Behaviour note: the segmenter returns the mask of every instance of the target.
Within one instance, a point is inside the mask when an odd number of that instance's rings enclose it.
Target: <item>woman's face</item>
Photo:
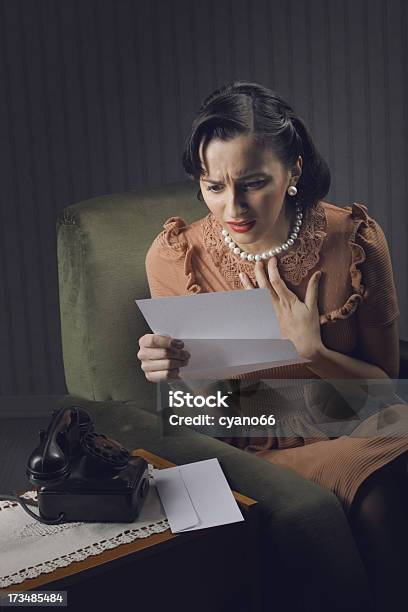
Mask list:
[[[287,240],[288,214],[284,206],[287,187],[291,184],[295,185],[301,174],[301,157],[299,157],[293,174],[283,166],[272,151],[257,144],[251,136],[239,136],[227,141],[216,139],[211,140],[204,149],[200,147],[201,162],[206,172],[200,179],[201,191],[206,204],[217,220],[230,234],[234,241],[248,251],[256,252],[273,247],[273,242]]]

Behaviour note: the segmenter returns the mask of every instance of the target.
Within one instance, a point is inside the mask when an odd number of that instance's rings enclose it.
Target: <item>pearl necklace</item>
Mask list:
[[[256,262],[262,259],[264,260],[288,250],[294,243],[300,231],[303,217],[302,208],[300,204],[296,203],[295,213],[295,222],[287,240],[282,245],[260,254],[256,254],[248,253],[240,249],[233,241],[227,230],[223,229],[221,233],[224,240],[228,245],[229,248],[235,255],[240,256],[241,259]]]

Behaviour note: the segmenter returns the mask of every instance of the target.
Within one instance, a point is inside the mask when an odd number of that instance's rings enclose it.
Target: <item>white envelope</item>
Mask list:
[[[244,520],[242,514],[225,478],[218,460],[214,458],[180,466],[158,470],[153,470],[153,475],[161,501],[173,533],[200,529],[237,522]]]

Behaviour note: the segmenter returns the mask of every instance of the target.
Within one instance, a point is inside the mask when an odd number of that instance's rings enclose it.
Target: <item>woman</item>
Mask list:
[[[315,147],[306,126],[289,105],[275,93],[255,83],[235,82],[214,92],[204,102],[192,126],[183,157],[184,169],[201,184],[199,194],[211,213],[190,225],[177,217],[169,219],[148,252],[146,266],[152,297],[267,287],[284,338],[291,339],[299,354],[309,362],[240,377],[245,379],[355,379],[387,381],[398,376],[398,307],[387,243],[381,228],[361,203],[343,209],[323,201],[330,184],[330,171]],[[342,502],[377,596],[380,609],[402,609],[404,560],[408,546],[406,482],[406,457],[408,438],[400,434],[406,405],[399,404],[386,407],[379,416],[368,417],[348,436],[327,437],[299,413],[291,414],[292,433],[247,443],[246,449],[268,460],[286,466],[332,490]],[[190,358],[181,341],[150,333],[140,339],[138,356],[147,379],[154,382],[176,379]],[[289,394],[286,409],[298,404]]]

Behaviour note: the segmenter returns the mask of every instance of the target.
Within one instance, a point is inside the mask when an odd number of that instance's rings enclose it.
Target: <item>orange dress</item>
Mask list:
[[[398,396],[380,407],[363,405],[365,401],[354,396],[355,384],[352,389],[350,402],[344,389],[338,393],[304,364],[295,364],[240,376],[243,391],[242,411],[246,414],[264,414],[268,411],[276,416],[276,427],[265,436],[232,438],[228,441],[271,462],[293,470],[305,477],[330,489],[337,495],[347,513],[359,487],[368,476],[408,450],[408,407]],[[324,345],[332,350],[351,355],[358,345],[359,331],[363,326],[373,328],[390,324],[400,316],[388,246],[383,232],[378,223],[368,215],[366,206],[360,203],[342,208],[320,200],[315,206],[305,211],[302,227],[293,248],[278,259],[279,272],[288,287],[303,301],[309,279],[316,270],[323,270],[319,285],[318,309],[320,314],[321,335]],[[170,218],[149,249],[146,259],[146,269],[152,297],[173,296],[207,292],[243,289],[238,274],[243,271],[255,282],[253,263],[240,259],[232,253],[221,236],[222,228],[211,213],[188,226],[179,216]],[[333,417],[326,411],[329,404],[347,412],[346,418]]]

